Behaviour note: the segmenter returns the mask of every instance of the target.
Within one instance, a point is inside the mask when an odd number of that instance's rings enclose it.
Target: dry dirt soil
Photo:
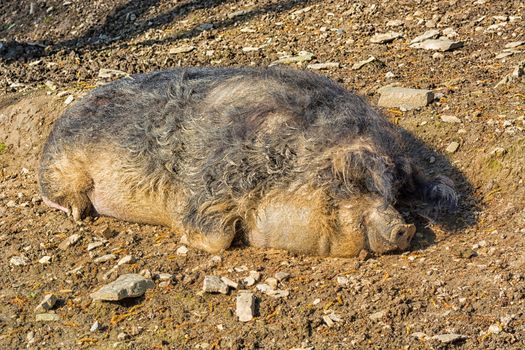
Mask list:
[[[275,0],[249,1],[107,0],[3,0],[0,5],[0,349],[14,349],[366,349],[525,349],[525,79],[521,76],[494,87],[525,60],[525,45],[505,49],[508,43],[525,40],[525,3],[520,0],[421,0],[301,1]],[[303,50],[314,54],[312,61],[293,65],[305,70],[308,63],[338,62],[341,66],[319,71],[363,95],[376,105],[381,86],[395,83],[406,87],[432,89],[439,96],[435,102],[418,110],[384,109],[385,116],[404,128],[434,152],[427,165],[429,172],[444,172],[456,181],[461,197],[460,211],[445,226],[417,219],[418,237],[409,252],[365,259],[327,259],[292,255],[285,252],[236,247],[217,257],[192,249],[185,255],[176,254],[180,235],[165,228],[127,223],[105,218],[75,223],[61,213],[44,206],[37,190],[36,170],[40,148],[52,124],[69,103],[102,82],[100,69],[113,69],[132,74],[179,66],[266,66],[285,54],[297,54]],[[289,292],[289,297],[275,299],[248,286],[258,297],[256,318],[243,324],[235,317],[235,289],[229,295],[200,293],[205,275],[220,275],[239,281],[251,271],[260,271],[263,281],[280,271],[292,275],[278,287]],[[115,303],[92,302],[89,294],[121,273],[140,272],[152,274],[157,284],[141,298]],[[439,53],[411,48],[409,40],[433,28],[465,44],[460,49]],[[59,316],[57,321],[37,321],[34,309],[46,293],[55,293],[60,301],[50,313]],[[119,259],[130,254],[137,260],[108,273],[118,260],[96,263],[93,258],[112,253]],[[384,45],[369,42],[372,35],[390,31],[402,32],[404,36]],[[72,234],[80,234],[80,241],[64,250],[57,246]],[[459,339],[445,343],[434,336],[459,333]],[[377,60],[357,70],[351,66],[372,56]],[[104,244],[88,253],[87,244],[99,241]],[[460,145],[454,153],[445,152],[451,141]],[[456,116],[460,122],[442,122],[442,116]],[[171,279],[161,281],[158,274],[172,274]],[[97,331],[89,331],[95,321],[99,323]],[[110,231],[116,236],[103,238]],[[47,263],[38,262],[47,255]]]

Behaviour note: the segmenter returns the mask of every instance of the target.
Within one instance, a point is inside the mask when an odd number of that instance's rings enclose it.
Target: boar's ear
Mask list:
[[[346,186],[351,186],[353,182],[359,182],[363,184],[367,191],[378,194],[384,199],[385,208],[394,201],[394,173],[395,167],[389,158],[379,153],[365,143],[362,144],[354,145],[349,149],[341,149],[332,156],[332,172],[343,180]]]
[[[430,205],[437,210],[446,210],[450,212],[455,212],[458,208],[458,196],[454,187],[454,184],[452,180],[445,176],[439,175],[432,179],[428,179],[418,172],[414,178],[417,193],[422,200]]]

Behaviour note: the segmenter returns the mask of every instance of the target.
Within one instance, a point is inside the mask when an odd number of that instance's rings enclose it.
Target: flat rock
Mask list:
[[[109,261],[114,260],[117,258],[116,255],[112,254],[105,254],[107,255],[103,255],[94,259],[93,260],[94,263],[103,263]]]
[[[400,20],[389,20],[386,24],[387,27],[395,27],[402,26],[404,23],[404,21]]]
[[[427,31],[421,35],[418,36],[411,41],[410,44],[413,44],[421,42],[426,40],[431,39],[437,38],[440,34],[439,30],[433,29]]]
[[[115,79],[125,77],[129,77],[130,75],[126,72],[119,70],[111,69],[101,68],[98,74],[98,78],[103,79]]]
[[[311,61],[315,56],[313,53],[305,51],[300,51],[298,55],[290,55],[282,57],[281,58],[277,60],[272,62],[269,66],[272,66],[282,64],[290,64],[306,62]]]
[[[442,115],[440,118],[443,122],[448,123],[461,123],[461,121],[458,117],[451,115]]]
[[[459,143],[454,141],[455,142],[452,142],[447,146],[446,151],[448,153],[453,153],[457,151],[459,147]]]
[[[37,322],[38,321],[47,322],[60,321],[60,316],[56,314],[48,313],[43,313],[39,314],[36,314],[35,318]]]
[[[372,320],[379,320],[383,318],[386,314],[386,310],[382,310],[377,312],[376,312],[369,315],[369,318]]]
[[[114,301],[118,301],[126,298],[130,298],[142,296],[146,291],[146,290],[154,287],[155,285],[153,281],[138,274],[126,274],[120,276],[113,282],[109,283],[90,295],[92,299],[97,300]]]
[[[104,245],[104,243],[100,241],[96,241],[98,242],[93,242],[88,244],[87,249],[87,251],[91,251],[103,245]]]
[[[58,300],[56,296],[53,294],[47,294],[35,309],[36,312],[44,312],[52,309],[55,305]]]
[[[74,245],[80,240],[81,236],[78,234],[74,234],[65,239],[59,244],[58,248],[62,250],[65,250],[71,246]]]
[[[180,256],[184,256],[188,253],[189,249],[185,246],[183,245],[178,248],[177,247],[176,254]]]
[[[441,51],[450,51],[459,48],[463,47],[463,42],[459,41],[454,41],[444,38],[440,38],[438,39],[431,39],[416,43],[410,45],[410,47],[418,49],[430,50]]]
[[[431,339],[439,341],[445,344],[452,343],[457,341],[466,339],[467,337],[464,335],[452,333],[448,333],[450,334],[443,334],[432,336]]]
[[[386,33],[380,34],[376,34],[370,38],[370,42],[374,43],[383,44],[391,42],[398,38],[404,37],[402,36],[404,35],[400,32],[388,32]]]
[[[392,107],[403,108],[407,110],[423,107],[431,103],[434,99],[434,95],[432,91],[428,90],[397,87],[387,87],[380,90],[381,94],[378,102],[379,106],[390,108]]]
[[[333,68],[338,68],[340,67],[340,63],[338,62],[328,62],[324,63],[320,63],[308,64],[307,67],[308,69],[317,70],[323,70]]]
[[[238,287],[238,283],[226,277],[221,277],[221,280],[229,287],[234,288],[232,289],[237,289]]]
[[[357,62],[352,65],[352,70],[358,70],[360,69],[367,64],[372,63],[372,62],[377,61],[376,57],[372,56],[371,55],[368,59]]]
[[[282,282],[287,280],[291,277],[290,273],[284,272],[277,272],[274,276],[278,281]]]
[[[12,256],[10,260],[10,265],[15,266],[23,266],[27,265],[28,261],[29,261],[27,257],[23,256]]]
[[[525,46],[525,41],[514,41],[516,42],[511,42],[506,44],[504,47],[507,48],[514,48],[522,46]]]
[[[216,293],[227,294],[229,289],[228,284],[224,283],[220,276],[205,276],[203,283],[203,287],[202,290],[207,293]]]
[[[242,291],[237,295],[236,300],[236,315],[241,322],[247,322],[253,319],[255,314],[256,298],[254,294],[246,291]]]
[[[170,54],[175,54],[188,53],[194,50],[195,48],[194,46],[188,45],[182,45],[182,46],[171,48],[169,51]]]

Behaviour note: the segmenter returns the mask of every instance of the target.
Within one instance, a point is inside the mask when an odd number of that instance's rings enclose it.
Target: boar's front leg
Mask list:
[[[231,244],[241,226],[241,219],[234,213],[233,206],[228,203],[216,203],[210,204],[208,203],[197,208],[190,203],[184,222],[184,226],[185,233],[181,238],[181,242],[213,254],[226,250]]]

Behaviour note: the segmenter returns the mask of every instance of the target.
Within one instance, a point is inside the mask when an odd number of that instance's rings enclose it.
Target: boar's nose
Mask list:
[[[391,231],[390,237],[390,241],[396,244],[400,249],[405,249],[409,247],[410,242],[414,235],[416,231],[415,225],[411,224],[399,224],[394,227]]]

